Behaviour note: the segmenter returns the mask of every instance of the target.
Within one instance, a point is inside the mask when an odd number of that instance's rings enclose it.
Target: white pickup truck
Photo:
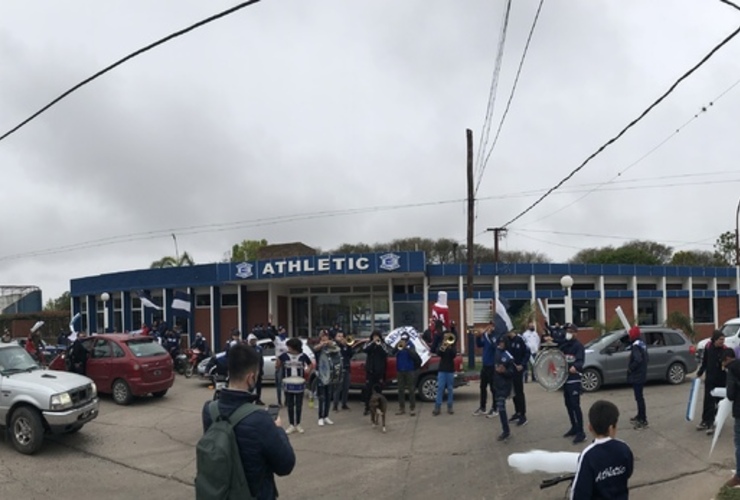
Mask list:
[[[737,352],[740,345],[740,318],[734,318],[725,322],[719,329],[725,336],[725,347],[735,350]],[[697,345],[697,360],[701,363],[704,350],[707,344],[711,340],[708,338],[700,341]]]
[[[16,450],[24,454],[33,454],[41,448],[45,434],[73,433],[79,431],[83,425],[97,417],[99,404],[96,385],[87,377],[71,373],[42,369],[20,345],[14,342],[0,343],[0,426],[6,427],[8,437]]]

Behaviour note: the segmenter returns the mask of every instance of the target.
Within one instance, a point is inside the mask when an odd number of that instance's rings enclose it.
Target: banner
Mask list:
[[[393,348],[394,348],[400,340],[402,335],[408,335],[409,339],[413,344],[419,357],[421,358],[422,366],[426,364],[431,357],[431,353],[419,334],[413,326],[406,326],[404,327],[400,327],[395,329],[388,334],[385,339],[386,344]]]

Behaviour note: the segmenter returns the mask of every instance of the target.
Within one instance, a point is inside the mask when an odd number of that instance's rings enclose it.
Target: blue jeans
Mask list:
[[[735,419],[734,428],[734,440],[735,450],[736,470],[735,475],[740,477],[740,418]]]
[[[447,406],[451,408],[453,405],[453,391],[454,373],[450,372],[438,372],[437,381],[437,388],[436,401],[435,405],[437,408],[441,407],[443,395],[446,387],[448,392],[447,397]]]
[[[633,386],[634,396],[636,401],[637,407],[637,419],[640,421],[647,421],[646,412],[646,407],[643,393],[644,383],[634,383]]]

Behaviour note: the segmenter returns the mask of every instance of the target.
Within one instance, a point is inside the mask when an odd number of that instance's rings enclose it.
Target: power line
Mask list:
[[[728,0],[720,0],[720,2],[724,3],[738,10],[740,10],[740,6]]]
[[[0,141],[8,137],[69,95],[89,83],[131,59],[173,39],[183,35],[189,32],[242,9],[260,1],[261,0],[249,0],[200,21],[190,26],[173,33],[130,54],[117,61],[77,84],[66,91],[11,129],[0,136]]]
[[[605,185],[612,183],[619,177],[651,155],[675,137],[682,130],[698,118],[723,97],[740,83],[740,78],[712,100],[691,118],[654,147],[614,176],[610,179],[604,182],[600,183],[580,197],[568,204],[530,223],[529,225],[535,224],[541,221],[549,218],[561,212],[582,200]]]
[[[506,4],[504,17],[498,43],[497,55],[492,76],[484,121],[479,140],[479,147],[476,159],[476,165],[480,170],[483,153],[487,147],[490,131],[491,123],[501,68],[512,2],[512,0],[508,0]]]
[[[705,63],[720,49],[740,33],[740,26],[717,45],[695,65],[680,77],[655,101],[636,118],[634,119],[615,136],[607,141],[588,157],[576,168],[523,211],[501,227],[507,227],[530,211],[587,165],[590,161],[619,139],[630,129],[638,123],[658,105],[672,93],[678,86],[682,82],[692,74]]]
[[[541,233],[568,236],[575,236],[591,238],[596,238],[611,239],[629,241],[640,240],[640,237],[628,236],[609,235],[585,233],[572,232],[545,230],[533,230],[529,229],[527,232]],[[705,240],[701,240],[689,242],[682,240],[678,240],[656,239],[659,241],[667,243],[684,244],[695,244]],[[517,234],[522,234],[522,230],[513,230]]]
[[[513,85],[506,104],[505,109],[500,121],[492,144],[483,162],[475,188],[475,193],[477,193],[487,165],[493,151],[496,145],[504,123],[509,111],[518,83],[534,32],[545,0],[540,0],[534,19],[529,32],[516,74]]]

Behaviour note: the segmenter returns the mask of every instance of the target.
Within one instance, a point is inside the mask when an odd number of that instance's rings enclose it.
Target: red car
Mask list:
[[[88,352],[88,358],[86,366],[86,376],[94,381],[100,393],[110,393],[117,404],[126,405],[130,403],[134,396],[142,396],[150,394],[157,398],[163,397],[174,382],[173,359],[154,338],[145,336],[132,336],[124,334],[104,334],[87,337],[83,343]],[[48,368],[58,370],[66,370],[66,353],[56,357]]]
[[[433,354],[429,361],[417,371],[416,387],[418,396],[421,401],[432,402],[436,399],[437,385],[437,376],[440,358]],[[352,347],[354,353],[351,359],[350,390],[360,390],[365,386],[366,376],[365,366],[366,354],[363,349],[368,339],[358,339]],[[397,378],[396,357],[389,354],[386,365],[386,380],[384,388],[389,391],[395,391],[397,387]],[[468,384],[463,367],[463,357],[457,353],[454,362],[455,373],[453,387],[460,387]],[[316,391],[317,375],[315,371],[311,373],[310,390]]]

